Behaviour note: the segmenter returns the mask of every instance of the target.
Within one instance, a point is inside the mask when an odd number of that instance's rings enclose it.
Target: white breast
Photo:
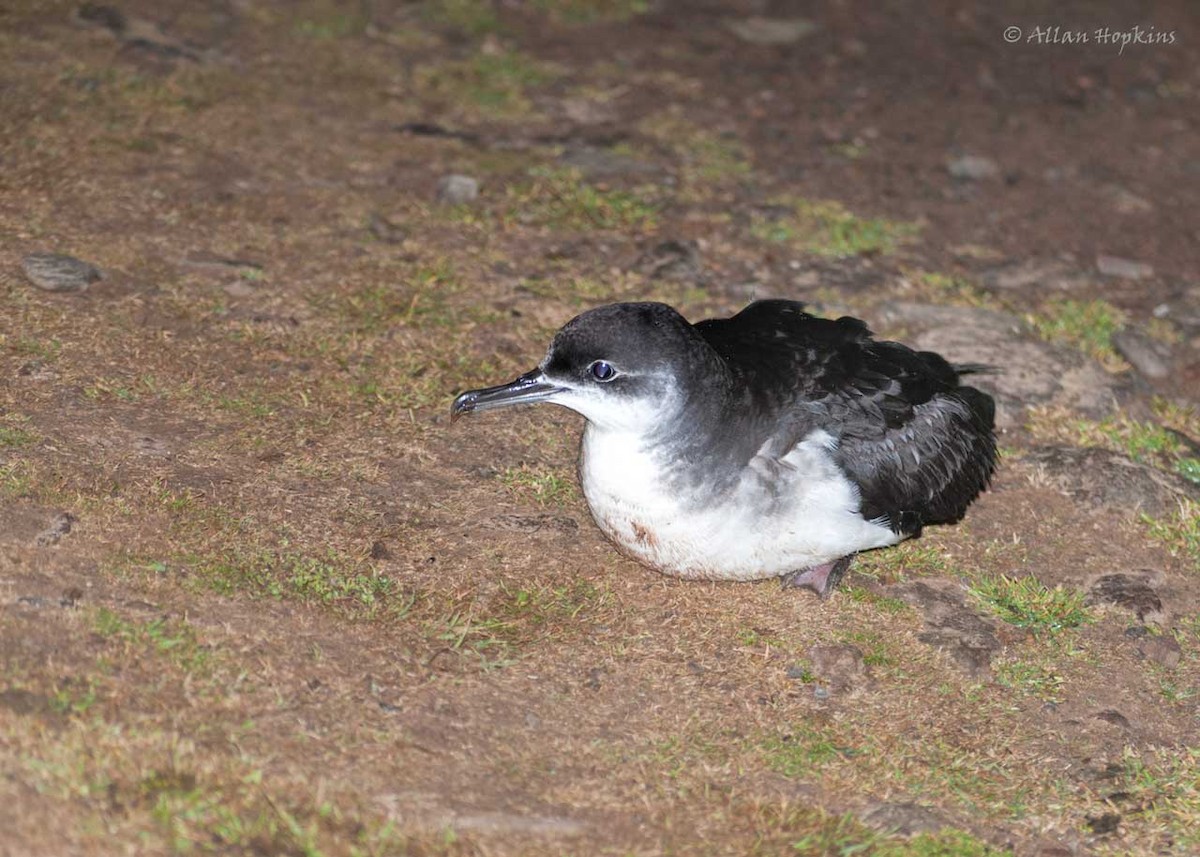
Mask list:
[[[901,539],[887,527],[865,521],[859,513],[859,493],[831,459],[831,437],[821,431],[810,435],[779,459],[767,454],[765,447],[728,492],[696,509],[694,499],[673,494],[665,468],[634,434],[599,430],[589,423],[584,433],[581,472],[584,494],[600,529],[625,552],[667,574],[693,578],[750,580],[777,576],[834,560],[855,552],[897,543]]]

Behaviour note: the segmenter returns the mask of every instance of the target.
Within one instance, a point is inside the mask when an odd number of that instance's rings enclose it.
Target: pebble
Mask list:
[[[1182,657],[1182,650],[1178,643],[1172,636],[1165,635],[1148,635],[1141,640],[1138,647],[1139,651],[1143,657],[1168,669],[1176,669]]]
[[[1118,573],[1103,576],[1094,582],[1089,589],[1088,602],[1110,604],[1132,611],[1140,622],[1160,623],[1163,618],[1163,606],[1159,595],[1146,579],[1127,574]]]
[[[1200,501],[1200,489],[1183,477],[1134,461],[1119,453],[1097,448],[1081,448],[1066,446],[1042,446],[1031,449],[1024,461],[1037,468],[1039,479],[1067,494],[1082,504],[1094,508],[1106,507],[1123,511],[1134,510],[1155,516],[1165,514],[1176,508],[1183,497]]]
[[[33,285],[50,292],[77,292],[86,290],[91,283],[102,279],[102,272],[95,266],[69,255],[54,253],[33,253],[24,257],[21,264],[24,273]]]
[[[469,176],[458,174],[451,174],[442,177],[438,182],[437,191],[437,197],[439,201],[449,204],[462,204],[475,200],[479,194],[479,183],[477,179]]]
[[[77,519],[68,512],[62,512],[57,515],[48,528],[37,536],[36,544],[43,547],[52,546],[58,543],[62,537],[70,532]]]
[[[947,826],[949,821],[939,810],[912,802],[903,801],[899,802],[884,802],[873,805],[860,815],[861,822],[870,827],[909,837],[919,833],[933,833]]]
[[[728,22],[727,27],[743,41],[757,46],[776,46],[792,44],[814,32],[818,27],[813,21],[801,18],[769,18],[757,16]]]
[[[1170,352],[1166,345],[1158,342],[1140,330],[1133,328],[1125,328],[1113,334],[1111,342],[1114,348],[1125,359],[1144,377],[1154,380],[1166,378],[1170,373]]]
[[[1107,255],[1099,255],[1096,259],[1096,266],[1099,273],[1104,276],[1123,279],[1138,280],[1149,278],[1155,274],[1152,266],[1143,262]]]
[[[842,690],[865,683],[868,679],[863,653],[858,647],[848,644],[826,644],[811,647],[807,653],[814,674],[821,679],[834,690]]]
[[[946,163],[947,170],[952,177],[958,180],[979,181],[995,178],[1000,174],[1000,167],[996,161],[988,157],[975,155],[964,155],[959,157],[950,159]]]

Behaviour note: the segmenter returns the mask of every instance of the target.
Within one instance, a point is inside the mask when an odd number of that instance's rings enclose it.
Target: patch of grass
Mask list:
[[[838,202],[788,198],[775,202],[783,210],[774,216],[758,215],[751,223],[751,235],[762,241],[787,245],[798,252],[822,256],[847,257],[891,252],[904,240],[916,234],[916,225],[875,218],[862,218],[853,214]]]
[[[841,642],[850,643],[860,648],[863,653],[863,665],[874,667],[888,667],[896,664],[897,660],[890,651],[887,644],[876,631],[865,630],[857,630],[840,633],[838,638]],[[908,607],[900,602],[906,609]]]
[[[128,648],[152,650],[168,659],[171,663],[188,672],[204,669],[209,664],[210,654],[198,641],[194,630],[185,623],[159,618],[144,622],[131,621],[106,608],[100,608],[95,615],[93,626],[96,633],[102,637],[119,642]]]
[[[435,25],[447,26],[472,37],[483,36],[500,30],[500,23],[493,4],[487,0],[428,0],[422,6],[422,14],[425,20]]]
[[[540,464],[522,464],[502,471],[499,476],[500,480],[515,496],[532,499],[540,505],[564,505],[578,499],[578,489],[574,480],[559,470]]]
[[[1192,747],[1150,748],[1144,751],[1127,746],[1122,761],[1124,770],[1122,787],[1131,794],[1130,804],[1141,807],[1138,842],[1146,853],[1196,853],[1200,848],[1200,749]]]
[[[855,754],[854,748],[842,745],[832,733],[826,733],[813,726],[801,726],[787,734],[770,737],[761,743],[758,749],[769,768],[790,778],[801,778],[815,775],[826,764],[841,757]]]
[[[548,14],[554,20],[568,24],[621,23],[649,10],[649,0],[533,0],[533,7]]]
[[[1047,702],[1062,702],[1061,692],[1064,680],[1063,676],[1047,665],[1015,659],[1005,659],[993,663],[996,680],[1003,686],[1037,698]]]
[[[1064,441],[1073,445],[1104,448],[1123,454],[1135,461],[1150,464],[1190,479],[1200,470],[1200,460],[1186,454],[1190,449],[1180,437],[1186,433],[1169,425],[1136,420],[1122,413],[1098,421],[1079,418],[1069,411],[1053,408],[1030,408],[1027,427],[1037,439]]]
[[[279,598],[291,598],[335,608],[347,614],[373,616],[383,612],[402,616],[412,607],[413,599],[402,592],[394,579],[379,573],[367,562],[343,556],[330,550],[322,554],[306,554],[287,549],[270,549],[239,546],[204,554],[191,554],[168,560],[149,560],[127,557],[118,566],[159,574],[181,575],[186,582],[227,595],[242,593]]]
[[[459,106],[467,105],[486,115],[498,118],[519,116],[528,112],[532,106],[526,93],[528,89],[546,84],[560,74],[555,67],[535,61],[524,54],[514,51],[480,52],[465,60],[440,62],[419,67],[415,72],[414,80],[419,92],[425,96]]]
[[[1143,513],[1140,519],[1146,527],[1150,537],[1168,549],[1173,556],[1182,556],[1189,560],[1196,571],[1200,573],[1200,503],[1185,498],[1180,500],[1178,509],[1168,518],[1155,518]]]
[[[1051,590],[1031,576],[1012,578],[1003,575],[999,578],[981,579],[969,587],[970,594],[1005,622],[1028,630],[1035,634],[1052,636],[1092,621],[1092,614],[1085,605],[1085,595],[1079,591],[1066,589],[1060,585]]]
[[[536,168],[530,171],[533,182],[509,190],[509,196],[516,218],[521,221],[561,229],[614,229],[649,230],[655,226],[657,208],[653,201],[641,194],[622,190],[608,189],[585,182],[578,171],[569,169]]]
[[[876,580],[891,583],[901,580],[908,576],[941,576],[952,572],[950,557],[942,550],[930,543],[922,541],[908,541],[892,548],[864,553],[855,559],[854,572]]]
[[[918,297],[934,303],[999,310],[1005,308],[992,295],[976,286],[969,280],[964,277],[929,271],[909,272],[901,282],[901,291],[905,296]]]
[[[338,293],[310,293],[307,300],[315,306],[330,310],[347,323],[354,332],[372,335],[383,333],[395,326],[451,326],[459,321],[458,315],[449,308],[448,299],[464,290],[463,282],[449,263],[443,260],[430,264],[417,265],[400,280],[362,284]]]
[[[337,3],[332,0],[306,0],[291,12],[294,21],[293,30],[298,36],[318,40],[333,40],[362,34],[369,22],[368,18],[356,4]]]
[[[715,190],[751,176],[753,170],[747,150],[736,137],[703,128],[672,112],[653,114],[639,123],[638,130],[671,153],[673,162],[678,165],[682,196],[687,201],[702,201]]]
[[[284,854],[317,857],[327,854],[383,855],[412,853],[413,845],[388,820],[353,810],[355,802],[292,778],[265,775],[262,769],[210,746],[198,747],[195,738],[123,721],[110,723],[90,718],[76,718],[51,741],[45,740],[45,725],[32,718],[10,720],[2,737],[18,774],[38,794],[38,800],[60,805],[70,841],[83,850],[111,850],[115,828],[146,853]],[[420,848],[420,853],[447,853],[439,849]]]
[[[0,464],[0,493],[13,497],[21,497],[34,496],[36,483],[32,469],[27,462],[16,461],[10,464]]]
[[[487,671],[509,667],[517,662],[513,642],[510,637],[513,621],[495,617],[479,617],[468,611],[455,611],[430,623],[427,629],[430,637],[443,645],[444,649],[459,655],[469,656],[477,659],[482,670]]]
[[[531,585],[513,589],[503,586],[506,599],[503,612],[532,630],[539,630],[560,622],[571,622],[580,618],[581,614],[603,604],[607,595],[587,580],[579,580],[567,585],[554,587],[550,586]]]
[[[58,684],[49,699],[50,709],[62,715],[82,715],[92,708],[97,698],[97,690],[95,681],[88,677],[81,679],[69,679]]]
[[[852,586],[842,590],[848,598],[857,603],[867,604],[889,614],[899,614],[911,610],[910,606],[902,600],[882,595],[862,587]]]
[[[1043,304],[1038,313],[1026,317],[1040,336],[1049,341],[1067,344],[1094,358],[1111,371],[1119,371],[1128,367],[1118,355],[1112,345],[1112,336],[1125,325],[1125,314],[1111,304],[1103,300],[1081,301],[1065,299],[1050,301]]]
[[[38,437],[32,432],[12,426],[0,425],[0,449],[24,447],[33,444]]]

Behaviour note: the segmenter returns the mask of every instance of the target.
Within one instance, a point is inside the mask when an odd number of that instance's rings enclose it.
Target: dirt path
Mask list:
[[[1060,4],[1033,16],[1025,4],[904,4],[674,4],[621,0],[129,3],[15,2],[0,10],[0,832],[0,854],[793,854],[950,855],[1193,854],[1200,850],[1200,185],[1200,15],[1192,3]],[[574,476],[579,421],[558,411],[507,413],[449,425],[453,394],[530,369],[556,327],[584,308],[619,299],[665,299],[696,320],[768,295],[805,299],[823,313],[860,315],[882,334],[1006,369],[983,380],[999,401],[1004,467],[962,525],[861,561],[828,603],[774,585],[683,584],[621,559],[593,528]],[[56,264],[29,254],[68,253],[103,272],[66,271],[58,293],[34,286]],[[1102,45],[1097,30],[1133,31],[1152,44]]]

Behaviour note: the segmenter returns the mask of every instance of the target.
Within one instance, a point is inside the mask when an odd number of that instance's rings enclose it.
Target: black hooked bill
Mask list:
[[[455,399],[451,408],[451,420],[456,420],[464,414],[521,404],[532,404],[544,401],[563,388],[548,381],[540,369],[535,369],[506,384],[464,392]]]

